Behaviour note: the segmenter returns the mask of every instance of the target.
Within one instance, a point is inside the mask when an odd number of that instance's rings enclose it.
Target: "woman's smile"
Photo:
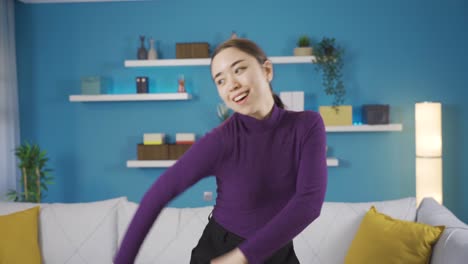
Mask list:
[[[247,91],[245,92],[244,92],[234,97],[233,101],[237,104],[240,105],[244,104],[247,100],[249,95],[249,92]]]

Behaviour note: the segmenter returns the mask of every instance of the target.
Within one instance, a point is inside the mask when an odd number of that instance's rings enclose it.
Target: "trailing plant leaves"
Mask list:
[[[316,70],[322,74],[322,83],[326,95],[334,95],[333,103],[333,107],[337,110],[337,105],[338,106],[344,103],[346,92],[344,84],[342,80],[343,56],[344,52],[342,48],[336,46],[334,38],[330,38],[324,37],[317,45],[314,49],[316,60]]]

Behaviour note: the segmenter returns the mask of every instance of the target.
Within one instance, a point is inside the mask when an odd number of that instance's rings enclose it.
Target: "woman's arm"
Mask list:
[[[214,174],[217,166],[222,156],[222,141],[219,129],[215,129],[193,144],[182,157],[171,167],[164,172],[153,184],[145,194],[142,199],[137,210],[128,227],[119,249],[114,259],[114,263],[119,264],[126,264],[133,263],[144,239],[152,226],[157,217],[166,204],[178,195],[204,177]]]

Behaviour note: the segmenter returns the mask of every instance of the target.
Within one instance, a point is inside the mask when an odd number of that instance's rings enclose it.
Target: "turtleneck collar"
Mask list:
[[[243,127],[249,132],[254,133],[263,132],[273,128],[278,124],[284,112],[284,110],[280,108],[275,104],[274,104],[270,114],[267,118],[260,120],[250,116],[241,114],[236,112],[235,114],[240,121]]]

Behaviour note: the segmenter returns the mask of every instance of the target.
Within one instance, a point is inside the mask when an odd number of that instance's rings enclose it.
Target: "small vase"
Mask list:
[[[144,42],[145,36],[140,36],[140,40],[141,44],[140,48],[138,50],[137,54],[137,58],[140,60],[146,60],[148,56],[148,53],[146,47],[145,49]]]
[[[232,31],[230,38],[231,39],[237,39],[238,37],[237,33],[234,31]]]
[[[185,87],[185,79],[183,75],[180,75],[178,79],[178,92],[180,93],[184,93],[186,92]]]
[[[157,58],[157,52],[155,48],[155,42],[153,38],[150,38],[150,48],[148,52],[148,60],[156,60]]]

